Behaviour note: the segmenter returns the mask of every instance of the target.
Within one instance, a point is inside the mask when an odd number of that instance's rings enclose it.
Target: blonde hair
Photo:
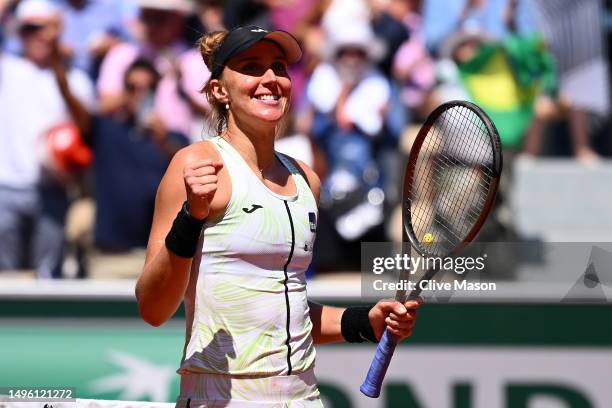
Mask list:
[[[200,91],[200,92],[204,93],[212,109],[209,115],[209,122],[214,128],[217,134],[221,134],[223,130],[227,125],[228,116],[228,112],[225,108],[225,104],[217,100],[213,94],[209,81]],[[201,55],[209,71],[213,71],[213,64],[214,54],[220,46],[228,33],[224,31],[217,31],[202,36],[198,41],[198,47]]]

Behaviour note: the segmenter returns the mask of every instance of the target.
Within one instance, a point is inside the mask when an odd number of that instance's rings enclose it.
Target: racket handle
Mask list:
[[[371,398],[377,398],[379,397],[383,381],[395,349],[398,342],[398,338],[387,330],[385,330],[379,343],[375,354],[367,374],[366,378],[360,388],[360,391],[365,395]]]

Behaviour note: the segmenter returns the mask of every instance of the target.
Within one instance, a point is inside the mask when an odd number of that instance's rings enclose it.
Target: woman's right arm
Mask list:
[[[172,160],[161,182],[157,193],[153,221],[147,248],[147,254],[143,270],[136,284],[136,298],[142,319],[154,326],[159,326],[172,317],[183,299],[189,280],[189,275],[192,259],[178,256],[166,247],[165,240],[180,209],[187,198],[190,214],[193,218],[202,220],[208,216],[212,199],[217,189],[217,173],[222,165],[220,161],[198,157],[191,146],[178,152]]]

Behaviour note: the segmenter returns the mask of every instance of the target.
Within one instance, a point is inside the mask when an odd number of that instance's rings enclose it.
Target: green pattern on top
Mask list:
[[[311,248],[316,234],[310,230],[309,212],[318,215],[315,199],[305,179],[289,159],[281,154],[276,155],[292,175],[296,188],[296,195],[285,197],[274,193],[259,180],[237,151],[224,139],[218,137],[211,139],[220,153],[231,179],[232,195],[222,219],[208,221],[205,230],[194,307],[194,326],[180,370],[240,375],[282,375],[287,374],[287,300],[289,302],[291,363],[294,373],[307,371],[314,366],[315,352],[311,334],[312,325],[308,313],[305,273],[313,254],[304,247]],[[285,275],[284,268],[293,245],[293,254]],[[293,224],[294,244],[287,207],[288,205]],[[261,206],[253,211],[245,211],[254,205]],[[285,280],[287,280],[287,299],[285,297]]]

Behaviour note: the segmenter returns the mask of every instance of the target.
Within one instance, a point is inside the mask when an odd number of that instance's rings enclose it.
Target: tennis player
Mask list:
[[[135,288],[141,317],[156,327],[168,320],[184,301],[187,318],[186,343],[180,368],[181,384],[177,407],[322,407],[313,369],[315,358],[314,344],[344,341],[352,342],[378,341],[386,327],[402,339],[412,333],[418,302],[381,301],[371,308],[335,308],[314,303],[307,300],[305,272],[311,260],[316,228],[320,182],[314,172],[304,164],[274,151],[275,132],[290,106],[291,82],[286,66],[299,60],[303,51],[289,33],[248,26],[206,35],[200,41],[200,52],[212,74],[204,90],[213,110],[219,136],[186,147],[175,155],[159,187],[145,266]]]

